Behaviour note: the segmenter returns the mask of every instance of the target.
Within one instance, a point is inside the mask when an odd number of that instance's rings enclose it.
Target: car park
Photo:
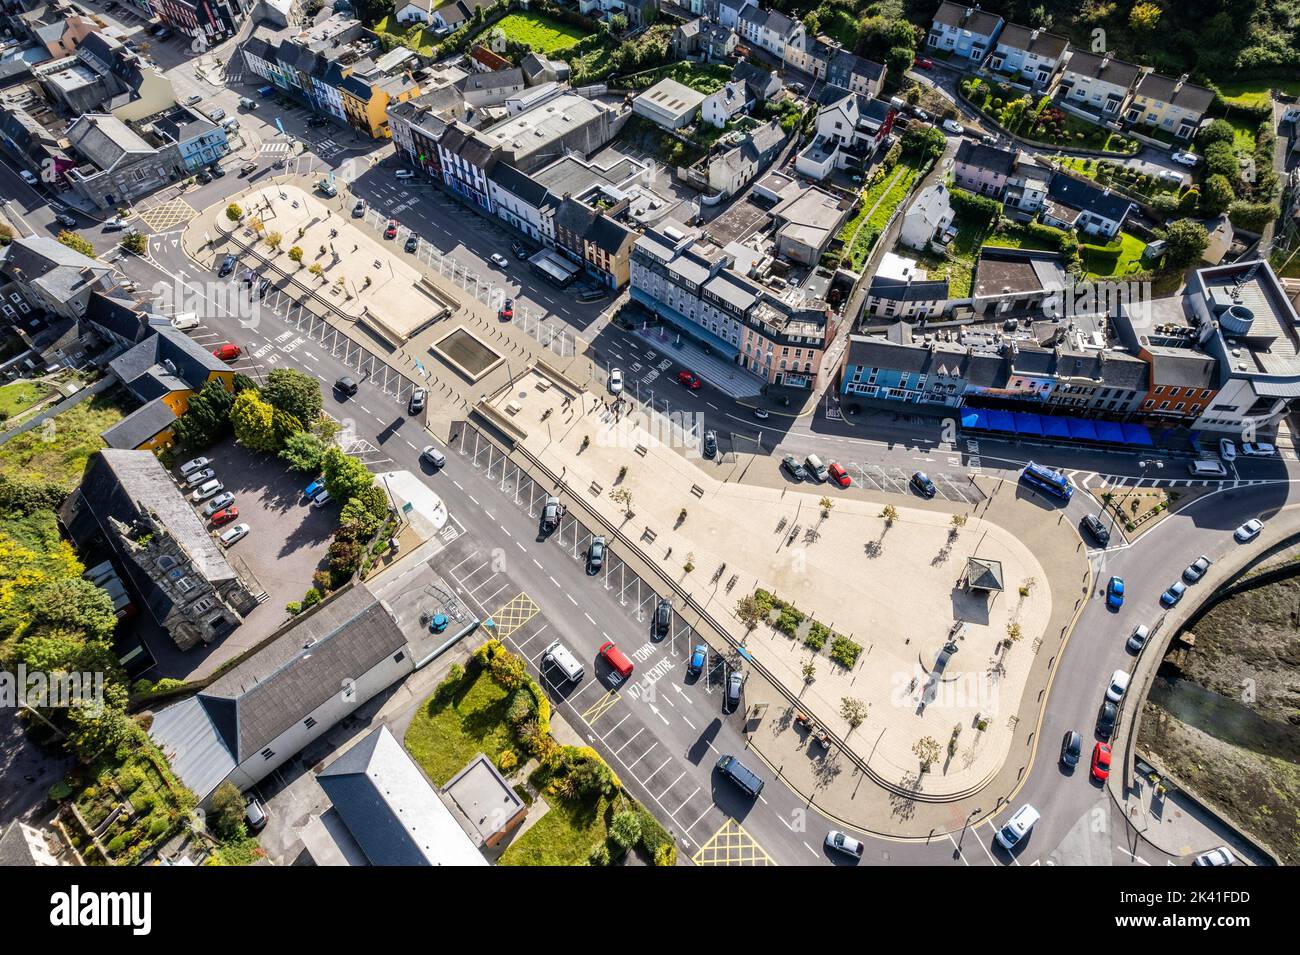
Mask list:
[[[1251,519],[1238,527],[1234,532],[1234,539],[1239,543],[1245,543],[1250,541],[1259,535],[1263,527],[1263,522],[1258,519]]]
[[[1088,514],[1083,517],[1081,522],[1097,544],[1103,548],[1109,545],[1110,538],[1110,534],[1105,525],[1097,515]]]
[[[1061,748],[1060,761],[1065,767],[1075,767],[1081,759],[1082,737],[1077,731],[1069,730],[1064,735]]]
[[[602,535],[594,536],[589,544],[586,564],[588,574],[593,575],[599,571],[604,563],[606,547],[606,538]]]
[[[1110,609],[1117,610],[1123,605],[1124,599],[1124,583],[1123,579],[1117,576],[1112,576],[1109,580],[1106,591],[1106,604]]]
[[[356,395],[358,391],[358,385],[356,381],[349,376],[342,376],[334,383],[334,390],[346,396],[351,397]]]
[[[229,506],[217,511],[210,516],[211,523],[215,526],[221,526],[239,518],[239,511],[237,507],[233,506]]]
[[[838,830],[830,830],[825,837],[825,846],[856,859],[862,856],[865,848],[863,843]]]
[[[210,500],[208,502],[203,509],[204,516],[211,518],[217,513],[232,506],[235,500],[235,496],[230,492],[223,491],[223,492]]]
[[[842,488],[850,487],[852,483],[851,477],[843,466],[837,462],[831,461],[827,467],[827,471],[829,480]]]
[[[502,254],[494,252],[490,257],[491,262],[499,268],[504,270],[508,268],[510,262]]]
[[[1097,742],[1094,747],[1090,769],[1091,777],[1100,782],[1105,782],[1109,776],[1112,751],[1109,743]]]
[[[706,644],[699,644],[693,649],[688,661],[687,668],[687,672],[689,676],[697,676],[701,674],[706,664],[707,660],[708,650]]]
[[[224,343],[213,350],[212,354],[219,359],[225,362],[231,362],[237,360],[242,353],[242,349],[238,345],[231,343]]]
[[[210,458],[206,457],[198,457],[182,464],[179,469],[181,474],[187,477],[194,472],[206,467],[212,463]]]
[[[404,247],[405,252],[409,253],[413,253],[417,251],[419,244],[419,238],[413,232],[405,242]]]
[[[611,641],[607,641],[598,648],[598,655],[623,679],[629,678],[633,671],[633,664],[621,650]]]
[[[964,128],[958,123],[950,118],[943,119],[942,125],[945,130],[955,135],[962,135],[964,132]]]
[[[1012,851],[1025,839],[1041,816],[1031,804],[1025,804],[1015,811],[1004,826],[999,829],[996,836],[997,841],[1005,850]]]
[[[1211,565],[1212,561],[1206,555],[1201,555],[1182,572],[1183,579],[1189,583],[1197,583],[1205,574]]]
[[[1149,628],[1144,623],[1136,626],[1126,642],[1126,646],[1131,652],[1138,653],[1143,649],[1149,636]]]
[[[712,458],[717,452],[717,436],[715,431],[709,430],[704,435],[702,445],[702,453],[705,458]]]
[[[1113,702],[1105,699],[1099,709],[1096,726],[1096,734],[1104,740],[1109,740],[1113,733],[1118,717],[1118,706]]]
[[[211,479],[197,488],[191,495],[191,500],[197,503],[211,497],[224,489],[224,485],[218,479]]]
[[[1130,674],[1126,671],[1117,669],[1113,673],[1106,691],[1106,699],[1117,704],[1122,700],[1130,681]]]
[[[219,267],[218,272],[219,277],[224,277],[230,274],[234,269],[237,263],[237,259],[235,255],[231,254],[227,254],[223,259]]]
[[[398,221],[390,218],[383,234],[385,239],[392,239],[396,236],[398,229]]]
[[[1254,457],[1271,457],[1276,455],[1276,448],[1273,444],[1262,442],[1243,442],[1240,449],[1243,455]]]
[[[1234,443],[1231,439],[1222,438],[1219,443],[1220,458],[1225,462],[1231,462],[1235,460],[1237,456],[1236,448]]]
[[[787,454],[782,458],[781,467],[785,469],[795,481],[802,482],[807,478],[807,473],[804,468],[793,455]]]
[[[565,514],[565,507],[557,496],[548,496],[544,503],[541,519],[541,529],[545,532],[554,531]]]
[[[623,389],[623,373],[622,369],[617,367],[610,370],[608,381],[608,389],[610,393],[616,395],[621,393]]]
[[[186,477],[186,484],[191,487],[196,487],[210,480],[215,477],[215,469],[208,467],[194,472]]]
[[[911,476],[909,483],[923,496],[927,498],[932,498],[936,496],[937,492],[937,488],[931,479],[923,471],[916,471]]]
[[[429,463],[436,468],[443,468],[447,462],[444,454],[434,446],[430,445],[424,447],[421,453],[421,459]]]
[[[1189,167],[1194,167],[1200,163],[1200,157],[1188,151],[1177,151],[1172,154],[1172,159],[1176,162]]]
[[[250,526],[246,523],[239,523],[230,527],[219,535],[219,539],[222,545],[228,547],[234,544],[248,534],[250,530]]]
[[[1176,581],[1161,594],[1160,603],[1167,608],[1174,606],[1180,601],[1186,590],[1186,585],[1181,581]]]
[[[701,388],[702,383],[698,376],[688,370],[683,370],[678,373],[677,379],[678,383],[685,386],[691,390],[697,390]]]
[[[1235,856],[1228,847],[1222,846],[1197,855],[1192,864],[1198,867],[1223,867],[1235,865]]]

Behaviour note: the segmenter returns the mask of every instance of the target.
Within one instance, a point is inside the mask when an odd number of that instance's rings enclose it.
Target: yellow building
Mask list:
[[[380,73],[368,74],[353,72],[344,79],[339,88],[345,114],[350,125],[375,139],[388,138],[392,136],[387,114],[389,105],[412,99],[420,95],[420,86],[409,73],[390,77]]]

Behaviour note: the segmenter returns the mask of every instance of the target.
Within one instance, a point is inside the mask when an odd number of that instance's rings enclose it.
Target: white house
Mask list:
[[[726,195],[735,195],[763,169],[773,161],[786,137],[778,121],[773,120],[754,130],[738,145],[720,155],[716,155],[709,161],[708,174],[709,186],[712,191]]]
[[[987,62],[988,69],[1014,77],[1018,76],[1037,86],[1047,85],[1063,63],[1068,43],[1066,37],[1008,22],[1004,27]]]
[[[946,279],[929,279],[926,271],[918,266],[917,262],[888,251],[883,257],[870,283],[864,305],[864,313],[880,318],[915,322],[943,312],[947,303],[949,287]]]
[[[1052,178],[1041,214],[1042,221],[1046,224],[1065,229],[1072,229],[1090,235],[1112,238],[1120,231],[1127,216],[1135,208],[1133,203],[1119,195],[1085,180],[1078,179],[1058,171]]]
[[[745,9],[758,6],[755,0],[720,0],[718,7],[718,22],[723,26],[735,30],[739,28],[739,22],[741,14]]]
[[[816,117],[816,136],[796,157],[796,168],[801,174],[819,181],[825,179],[835,169],[861,168],[892,129],[896,111],[890,104],[878,99],[871,99],[834,87],[827,87],[820,98],[821,108]]]
[[[744,81],[733,80],[726,83],[723,87],[707,97],[701,105],[701,117],[704,122],[722,129],[729,120],[751,108],[754,104]]]
[[[740,15],[736,29],[748,42],[763,49],[784,62],[787,43],[798,40],[805,32],[802,23],[792,20],[780,11],[768,11],[755,6],[745,8]]]
[[[1108,53],[1100,55],[1072,48],[1062,71],[1058,85],[1062,101],[1087,109],[1105,119],[1117,119],[1141,70],[1137,65],[1116,59]]]
[[[670,78],[664,78],[633,99],[633,112],[667,129],[678,129],[691,123],[705,99],[705,95]]]
[[[991,50],[1004,25],[1003,18],[996,14],[984,11],[977,5],[970,6],[945,0],[934,15],[927,39],[927,46],[941,51],[950,52],[970,60],[976,64],[980,63]]]
[[[899,240],[905,246],[922,251],[927,251],[932,241],[937,241],[953,222],[954,214],[950,201],[950,194],[944,183],[936,183],[919,192],[912,204],[903,215]]]

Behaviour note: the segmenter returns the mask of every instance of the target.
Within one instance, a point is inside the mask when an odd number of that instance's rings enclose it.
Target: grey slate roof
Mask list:
[[[59,302],[68,302],[88,286],[112,271],[109,267],[74,250],[47,236],[15,237],[10,244],[0,249],[0,268],[38,289],[50,299]]]
[[[1152,72],[1144,75],[1139,81],[1134,91],[1136,95],[1143,96],[1198,113],[1204,113],[1214,101],[1214,93],[1204,87]]]
[[[1068,175],[1058,171],[1051,180],[1048,191],[1049,198],[1056,202],[1077,210],[1086,211],[1113,221],[1122,221],[1132,208],[1133,203],[1116,193],[1110,192],[1091,183]]]
[[[930,301],[943,300],[948,297],[949,285],[946,279],[927,280],[910,282],[903,280],[876,275],[872,279],[869,289],[869,295],[876,298],[901,302],[914,301]]]
[[[967,139],[963,139],[955,155],[954,163],[990,170],[1005,176],[1013,173],[1016,163],[1016,152],[987,145]]]
[[[997,45],[1018,49],[1046,58],[1059,59],[1069,44],[1066,37],[1013,23],[1007,23],[999,35]]]
[[[933,21],[950,27],[966,29],[975,34],[986,36],[991,35],[1003,18],[996,14],[981,10],[975,4],[955,3],[950,0],[945,0],[933,17]],[[968,9],[972,11],[971,15],[967,16]]]
[[[170,326],[157,327],[156,333],[120,355],[110,363],[110,367],[134,393],[137,389],[136,382],[141,378],[166,374],[173,376],[195,391],[201,389],[212,373],[229,371],[226,365],[183,333]],[[155,393],[149,391],[140,397],[154,397]]]
[[[169,405],[160,398],[155,398],[125,417],[109,429],[101,433],[102,438],[110,448],[128,450],[134,450],[176,422],[176,416]]]
[[[1082,76],[1105,81],[1127,89],[1138,76],[1140,69],[1137,65],[1111,57],[1096,54],[1070,46],[1070,58],[1064,68],[1068,71]]]

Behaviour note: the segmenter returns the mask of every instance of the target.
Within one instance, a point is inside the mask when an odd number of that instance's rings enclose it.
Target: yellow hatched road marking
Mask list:
[[[505,639],[522,627],[538,613],[540,608],[526,593],[521,592],[492,614],[500,638]]]
[[[583,719],[589,724],[593,723],[618,703],[621,698],[617,690],[609,690],[606,694],[598,699],[587,711],[582,714]]]
[[[743,827],[734,820],[728,819],[710,839],[704,843],[691,859],[696,865],[744,865],[775,866],[775,862]]]

